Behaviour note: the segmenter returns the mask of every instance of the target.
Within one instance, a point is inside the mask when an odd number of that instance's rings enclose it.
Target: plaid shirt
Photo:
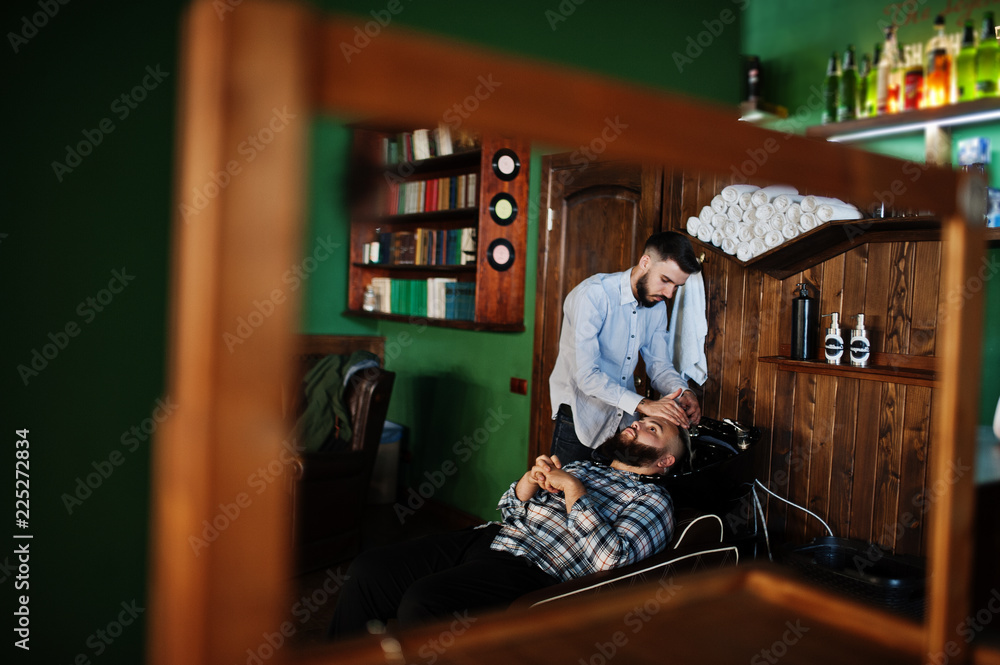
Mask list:
[[[671,538],[674,527],[673,507],[670,495],[661,486],[643,480],[645,476],[587,462],[573,462],[563,468],[581,481],[587,493],[578,500],[567,515],[564,494],[539,490],[525,503],[516,497],[516,481],[502,496],[498,505],[503,517],[501,530],[491,545],[491,549],[526,557],[544,571],[564,581],[599,571],[631,564],[663,550]]]

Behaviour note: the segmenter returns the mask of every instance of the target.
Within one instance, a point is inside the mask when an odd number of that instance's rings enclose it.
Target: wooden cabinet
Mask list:
[[[385,164],[385,142],[396,138],[398,132],[355,128],[352,152],[352,194],[356,199],[352,206],[348,314],[474,330],[523,331],[529,149],[528,142],[485,134],[477,147],[442,156]],[[473,298],[463,319],[428,315],[427,299],[440,300],[427,293],[429,279],[442,277],[470,287],[464,292]],[[393,307],[394,312],[363,310],[365,290],[374,280],[387,279],[406,286],[407,305]],[[379,263],[367,261],[366,245],[388,234],[397,239],[419,232],[424,256],[393,257],[393,248],[381,238]],[[463,229],[475,229],[475,255],[447,262],[437,245],[440,238],[449,249]],[[461,184],[463,196],[454,194]],[[407,190],[411,199],[406,206]]]

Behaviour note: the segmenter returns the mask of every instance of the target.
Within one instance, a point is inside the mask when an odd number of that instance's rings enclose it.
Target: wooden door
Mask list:
[[[579,153],[546,156],[542,165],[540,229],[533,372],[532,377],[532,410],[528,460],[531,464],[536,456],[549,452],[553,427],[548,381],[557,356],[564,299],[571,289],[592,274],[620,271],[635,265],[650,234],[659,228],[662,193],[662,169],[619,162],[580,163]],[[645,388],[644,371],[640,383],[637,370],[637,391]]]

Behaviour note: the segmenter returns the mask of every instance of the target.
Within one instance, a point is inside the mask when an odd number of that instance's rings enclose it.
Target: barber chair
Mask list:
[[[371,368],[355,373],[348,381],[345,396],[351,418],[352,438],[345,450],[304,452],[299,454],[294,504],[299,572],[307,572],[351,558],[360,551],[363,521],[369,488],[388,407],[395,374],[378,368]],[[319,357],[312,357],[310,362],[315,363]]]
[[[688,455],[669,475],[649,480],[661,484],[671,493],[675,511],[675,526],[673,539],[662,552],[631,565],[597,573],[542,589],[518,599],[511,608],[529,608],[574,598],[582,594],[596,593],[642,584],[658,582],[665,585],[676,575],[737,565],[742,545],[756,538],[756,516],[754,512],[753,493],[755,478],[753,452],[761,432],[728,420],[719,421],[703,417],[698,427],[692,427],[687,438]]]

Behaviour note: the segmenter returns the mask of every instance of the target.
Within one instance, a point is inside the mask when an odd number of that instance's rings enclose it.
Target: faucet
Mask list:
[[[736,430],[737,438],[737,447],[742,451],[746,450],[750,447],[749,438],[749,429],[745,428],[738,423],[726,417],[723,422],[731,426]]]

